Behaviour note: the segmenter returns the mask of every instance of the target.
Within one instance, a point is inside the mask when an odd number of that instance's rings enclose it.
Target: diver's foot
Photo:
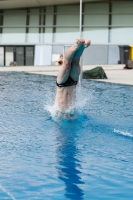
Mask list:
[[[90,46],[91,42],[91,40],[85,40],[84,44],[84,48],[88,48],[86,47]]]
[[[78,39],[76,39],[73,46],[74,46],[74,48],[78,50],[79,49],[84,46],[85,40],[82,38]]]
[[[77,49],[76,51],[75,49],[76,53],[74,54],[73,61],[73,62],[77,63],[77,67],[79,64],[79,60],[85,48],[86,48],[90,45],[91,41],[89,40],[85,40],[81,38],[82,39],[79,39],[75,40],[75,43],[79,45]]]

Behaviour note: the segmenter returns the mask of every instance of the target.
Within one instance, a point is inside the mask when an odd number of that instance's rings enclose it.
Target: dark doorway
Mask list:
[[[34,46],[1,46],[0,49],[0,65],[3,66],[34,66]]]
[[[34,64],[34,47],[27,47],[29,46],[25,47],[25,65],[28,66],[33,66]]]
[[[15,54],[17,55],[13,57],[15,58],[16,57],[16,60],[14,59],[14,61],[15,61],[17,66],[24,66],[24,58],[25,60],[24,55],[24,48],[26,47],[16,47],[16,52],[13,53],[17,53]]]

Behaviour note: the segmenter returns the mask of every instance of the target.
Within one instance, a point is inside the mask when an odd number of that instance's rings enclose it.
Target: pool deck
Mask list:
[[[83,71],[92,69],[93,68],[97,66],[101,66],[104,70],[108,78],[109,79],[95,79],[95,81],[99,81],[106,82],[122,84],[133,85],[133,69],[131,70],[123,70],[124,65],[120,64],[122,65],[84,65],[83,67]],[[60,66],[18,66],[14,67],[0,67],[0,71],[6,71],[25,72],[30,73],[41,74],[53,76],[57,76],[57,74],[60,68]]]

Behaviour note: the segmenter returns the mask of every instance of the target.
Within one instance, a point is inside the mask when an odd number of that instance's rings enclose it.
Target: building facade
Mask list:
[[[57,56],[63,52],[63,46],[72,44],[75,38],[81,37],[79,29],[80,19],[79,15],[80,5],[78,2],[77,4],[55,5],[40,7],[35,7],[11,9],[0,10],[0,66],[8,66],[15,62],[19,65],[53,65]],[[92,44],[85,52],[83,58],[83,65],[92,64],[117,64],[119,59],[119,45],[126,45],[133,44],[133,1],[105,1],[103,2],[84,2],[82,6],[82,37],[91,40]]]

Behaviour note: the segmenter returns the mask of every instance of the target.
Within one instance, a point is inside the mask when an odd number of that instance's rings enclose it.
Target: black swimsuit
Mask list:
[[[77,85],[77,82],[79,81],[75,81],[69,76],[66,82],[61,84],[58,84],[56,80],[56,85],[59,87],[67,87],[75,85]]]

